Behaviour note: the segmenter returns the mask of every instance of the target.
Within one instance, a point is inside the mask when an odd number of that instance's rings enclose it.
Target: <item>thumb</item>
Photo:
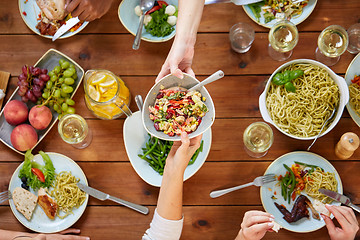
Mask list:
[[[171,74],[175,76],[180,79],[184,79],[182,78],[184,77],[182,71],[177,67],[179,66],[172,65],[171,64],[170,69]]]
[[[249,228],[255,233],[261,234],[262,236],[265,235],[266,232],[274,226],[274,224],[270,222],[267,222],[259,224],[255,224]]]
[[[328,216],[321,214],[321,215],[324,220],[330,236],[336,231],[336,228],[333,222]]]

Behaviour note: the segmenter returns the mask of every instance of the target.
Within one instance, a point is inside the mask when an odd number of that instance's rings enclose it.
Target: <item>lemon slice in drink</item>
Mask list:
[[[100,99],[100,93],[91,85],[89,85],[88,90],[90,98],[91,98],[96,101],[99,101]]]
[[[93,85],[97,85],[101,83],[105,82],[106,78],[107,80],[108,75],[105,75],[101,74],[101,76],[100,74],[98,78],[93,77],[95,78],[91,81],[92,86]]]
[[[99,86],[104,88],[108,88],[111,87],[116,84],[116,80],[114,78],[110,77],[106,79],[102,82],[98,84],[100,85]]]

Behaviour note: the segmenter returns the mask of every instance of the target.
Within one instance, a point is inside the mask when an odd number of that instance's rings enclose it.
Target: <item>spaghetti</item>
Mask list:
[[[333,110],[339,105],[340,97],[339,88],[325,69],[312,64],[293,64],[282,70],[282,72],[289,70],[293,71],[299,69],[304,71],[304,75],[292,81],[296,89],[295,93],[287,91],[283,86],[278,86],[271,82],[266,98],[266,105],[271,118],[278,127],[287,133],[299,137],[310,137],[318,135],[325,121],[330,117]],[[333,122],[329,121],[328,126]]]
[[[51,192],[50,195],[55,198],[60,210],[62,210],[65,214],[64,216],[60,216],[58,211],[57,216],[62,219],[72,213],[72,209],[75,207],[77,208],[83,204],[86,198],[86,194],[78,188],[77,184],[79,181],[79,179],[75,177],[69,172],[64,171],[56,176],[55,183],[53,187],[54,188]]]

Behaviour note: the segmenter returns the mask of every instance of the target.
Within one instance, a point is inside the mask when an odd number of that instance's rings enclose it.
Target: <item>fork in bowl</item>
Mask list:
[[[8,191],[1,192],[0,195],[0,203],[2,203],[12,198],[11,192],[7,190]]]
[[[254,185],[257,186],[263,186],[264,184],[272,182],[276,180],[275,178],[275,174],[267,174],[267,175],[256,177],[253,182],[237,186],[225,189],[213,191],[210,193],[210,197],[213,198],[215,198],[221,196],[230,192],[244,188],[250,186]]]

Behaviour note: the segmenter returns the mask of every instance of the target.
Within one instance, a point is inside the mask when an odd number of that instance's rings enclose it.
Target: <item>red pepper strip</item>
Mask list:
[[[180,101],[174,100],[170,100],[168,101],[172,104],[181,105],[179,104],[184,104],[183,100],[178,100]]]
[[[158,1],[156,2],[160,5],[159,6],[163,7],[163,5],[168,6],[168,4],[164,1]]]
[[[35,168],[31,168],[32,173],[37,176],[37,177],[39,181],[44,183],[45,182],[45,178],[44,175],[40,169]]]
[[[27,13],[24,11],[21,13],[25,16],[27,16]]]
[[[293,190],[292,197],[291,195],[293,202],[295,200],[296,196],[296,192],[294,191]]]
[[[155,6],[146,13],[146,15],[150,14],[162,8],[158,5],[156,6]]]

